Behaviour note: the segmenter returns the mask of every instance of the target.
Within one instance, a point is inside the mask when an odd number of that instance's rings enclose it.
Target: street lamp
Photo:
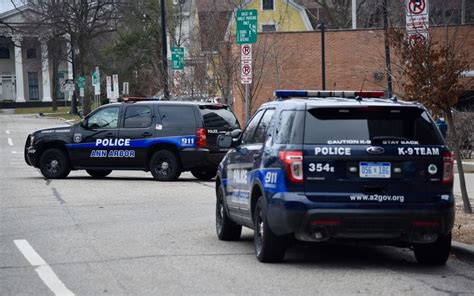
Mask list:
[[[321,60],[322,66],[321,64],[322,74],[322,90],[326,90],[326,74],[325,55],[325,32],[326,26],[324,22],[321,22],[317,27],[317,29],[321,30]]]

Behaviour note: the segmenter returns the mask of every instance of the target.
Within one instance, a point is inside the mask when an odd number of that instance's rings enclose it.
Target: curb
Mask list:
[[[458,254],[459,254],[470,257],[472,259],[474,259],[474,245],[467,244],[456,241],[453,240],[451,250],[452,248],[453,253]]]
[[[473,173],[474,171],[474,163],[472,162],[462,162],[463,170],[464,168],[464,173]],[[457,165],[455,162],[455,173],[458,173]]]

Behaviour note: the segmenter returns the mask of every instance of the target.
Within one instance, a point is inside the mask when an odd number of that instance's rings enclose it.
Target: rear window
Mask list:
[[[217,128],[232,129],[236,129],[240,128],[239,124],[234,114],[229,110],[225,107],[219,106],[199,106],[200,110],[204,120],[204,124],[206,128]]]
[[[414,108],[357,107],[359,108],[317,108],[308,110],[306,116],[304,142],[308,144],[408,144],[431,145],[439,145],[443,143],[429,117],[427,113],[421,109]]]

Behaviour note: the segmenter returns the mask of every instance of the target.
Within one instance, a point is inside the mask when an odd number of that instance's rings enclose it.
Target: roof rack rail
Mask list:
[[[362,100],[362,98],[383,98],[386,94],[382,91],[346,91],[338,90],[334,91],[322,90],[277,90],[274,92],[274,96],[277,97],[277,100],[284,100],[292,98],[303,98],[316,97],[323,98],[332,97],[353,98],[358,100]]]

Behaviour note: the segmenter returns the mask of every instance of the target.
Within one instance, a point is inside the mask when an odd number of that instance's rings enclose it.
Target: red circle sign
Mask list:
[[[251,51],[251,50],[249,45],[246,45],[242,46],[242,53],[245,55],[249,55]]]
[[[425,13],[426,5],[426,0],[409,0],[409,7],[410,13],[417,15],[423,13]]]
[[[242,73],[245,75],[249,75],[251,73],[251,69],[250,65],[246,64],[242,66]]]

